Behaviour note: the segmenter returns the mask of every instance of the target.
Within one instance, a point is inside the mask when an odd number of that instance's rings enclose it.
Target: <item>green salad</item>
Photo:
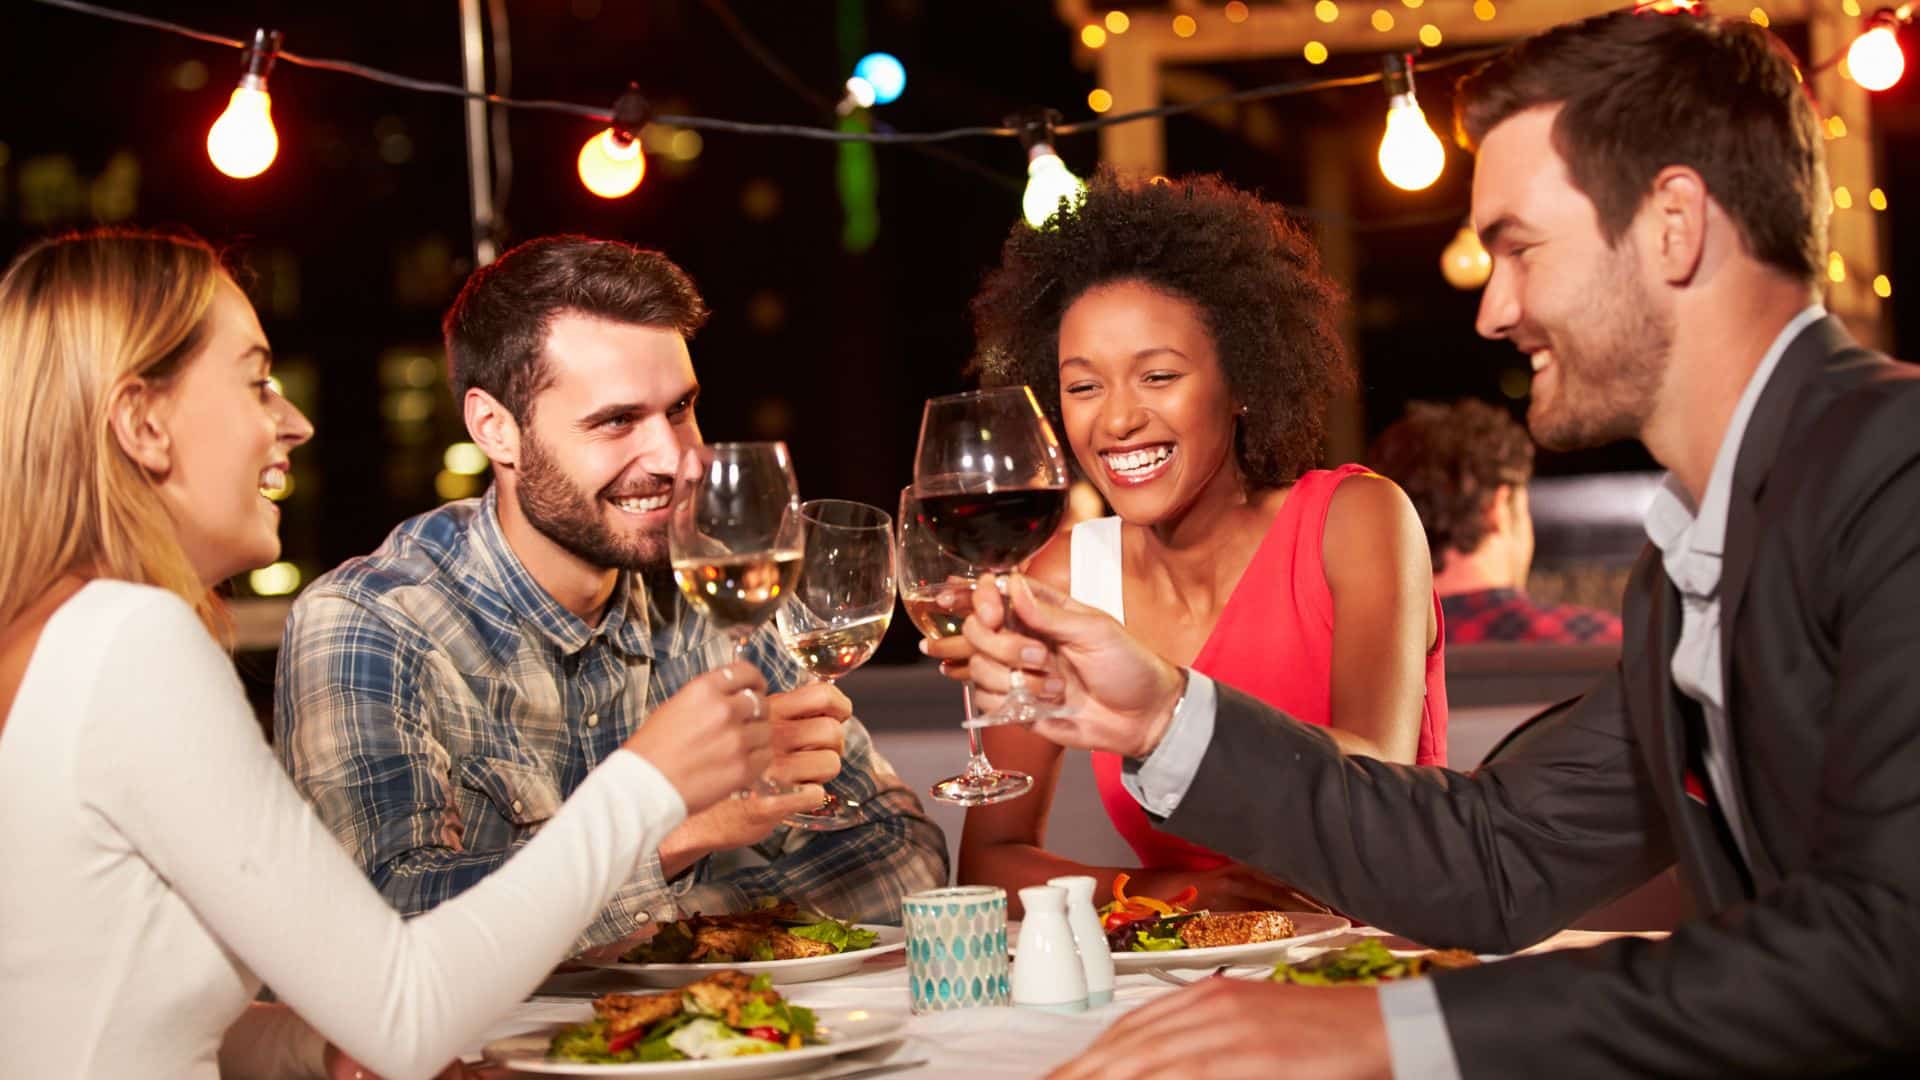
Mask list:
[[[661,925],[654,937],[628,951],[621,959],[630,963],[731,963],[800,959],[866,949],[876,944],[878,933],[814,912],[805,911],[790,902],[772,902],[743,913],[724,915],[698,915]]]
[[[1348,985],[1370,985],[1404,978],[1424,976],[1436,970],[1475,965],[1479,962],[1472,954],[1457,949],[1403,956],[1395,956],[1380,938],[1368,938],[1343,948],[1326,952],[1305,961],[1278,964],[1271,975],[1272,980],[1312,986]]]

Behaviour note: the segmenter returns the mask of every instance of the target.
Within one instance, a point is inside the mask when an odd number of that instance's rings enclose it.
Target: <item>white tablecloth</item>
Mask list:
[[[1118,976],[1114,1002],[1079,1014],[1062,1014],[1007,1007],[914,1015],[910,1014],[903,953],[895,952],[869,961],[858,973],[833,979],[779,987],[794,1002],[813,1008],[860,1008],[893,1010],[909,1017],[901,1042],[837,1060],[836,1064],[798,1075],[831,1077],[852,1064],[926,1060],[924,1066],[894,1074],[913,1080],[968,1080],[1040,1077],[1086,1048],[1107,1027],[1131,1009],[1178,988],[1145,973]],[[537,994],[486,1035],[487,1040],[525,1032],[555,1022],[577,1022],[592,1017],[588,997],[563,999]],[[615,975],[585,974],[555,977],[542,990],[562,990],[585,994],[639,989]],[[1567,930],[1528,951],[1588,946],[1620,934]],[[1372,929],[1360,929],[1295,950],[1301,958],[1382,932]],[[1234,969],[1231,974],[1257,977],[1267,965]],[[1411,942],[1388,937],[1389,948],[1419,948]],[[1173,973],[1182,978],[1205,977],[1205,970]],[[469,1059],[480,1056],[476,1045]]]

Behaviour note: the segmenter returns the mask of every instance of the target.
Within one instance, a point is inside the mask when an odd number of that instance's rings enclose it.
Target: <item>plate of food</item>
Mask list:
[[[859,1009],[810,1009],[785,1000],[767,975],[751,976],[739,970],[708,970],[704,977],[674,990],[650,994],[608,993],[593,1001],[594,1018],[580,1023],[555,1025],[489,1043],[483,1051],[488,1061],[522,1073],[583,1076],[746,1080],[791,1074],[819,1066],[824,1060],[901,1038],[907,1017],[898,1011]]]
[[[1314,986],[1355,984],[1370,985],[1428,975],[1438,971],[1475,966],[1483,962],[1475,954],[1461,949],[1430,950],[1408,953],[1394,953],[1380,938],[1367,938],[1342,948],[1329,950],[1302,961],[1278,963],[1270,977],[1275,981]]]
[[[1113,884],[1113,900],[1099,910],[1117,972],[1204,968],[1227,964],[1249,964],[1275,962],[1295,946],[1321,940],[1351,928],[1350,920],[1328,913],[1267,911],[1219,912],[1191,908],[1198,891],[1190,886],[1167,900],[1126,893],[1128,874],[1119,874]]]
[[[867,959],[904,949],[905,932],[899,927],[847,923],[782,900],[744,913],[725,915],[698,915],[661,925],[655,935],[616,960],[593,966],[623,973],[643,986],[676,987],[692,983],[723,965],[751,975],[768,975],[776,985],[826,979],[857,970]]]

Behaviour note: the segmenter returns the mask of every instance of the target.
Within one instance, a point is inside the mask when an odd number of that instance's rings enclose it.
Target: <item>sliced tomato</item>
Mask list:
[[[1169,905],[1183,912],[1197,899],[1197,888],[1189,885],[1168,901]]]
[[[621,1033],[609,1036],[607,1040],[608,1053],[619,1053],[631,1047],[642,1039],[645,1032],[645,1026],[639,1026]]]
[[[785,1036],[776,1029],[770,1026],[761,1026],[745,1030],[745,1035],[782,1044],[785,1040]]]

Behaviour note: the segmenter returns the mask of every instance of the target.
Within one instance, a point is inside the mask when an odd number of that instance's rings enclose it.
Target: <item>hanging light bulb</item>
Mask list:
[[[895,57],[885,52],[874,52],[863,57],[855,65],[853,75],[846,81],[844,94],[835,109],[839,116],[847,116],[857,110],[891,103],[900,97],[906,84],[905,66]]]
[[[1429,125],[1415,97],[1410,57],[1394,53],[1386,58],[1383,85],[1389,99],[1385,131],[1379,147],[1378,160],[1383,173],[1390,183],[1404,190],[1415,191],[1429,187],[1441,174],[1445,161],[1444,147]]]
[[[271,100],[267,88],[267,79],[282,42],[281,32],[259,29],[243,55],[244,72],[231,96],[227,108],[209,129],[207,143],[209,158],[220,172],[235,179],[247,179],[259,175],[271,165],[277,155],[278,139],[270,116]]]
[[[582,182],[591,193],[606,199],[620,198],[634,191],[644,178],[646,161],[639,137],[640,130],[645,125],[649,110],[635,83],[615,101],[611,126],[593,136],[583,146],[578,157],[577,168]]]
[[[1023,214],[1029,225],[1038,230],[1059,212],[1062,199],[1076,205],[1086,190],[1085,183],[1069,171],[1053,147],[1053,128],[1062,118],[1056,110],[1046,109],[1029,111],[1008,118],[1006,125],[1017,129],[1028,154],[1028,181],[1022,199]]]
[[[1450,286],[1466,291],[1483,286],[1490,277],[1492,266],[1490,256],[1483,246],[1470,222],[1463,224],[1443,250],[1440,263],[1443,276]]]
[[[1905,60],[1896,33],[1902,20],[1896,12],[1883,9],[1869,19],[1869,28],[1852,42],[1848,49],[1846,60],[1848,73],[1857,84],[1870,91],[1883,91],[1896,84],[1904,73]]]

